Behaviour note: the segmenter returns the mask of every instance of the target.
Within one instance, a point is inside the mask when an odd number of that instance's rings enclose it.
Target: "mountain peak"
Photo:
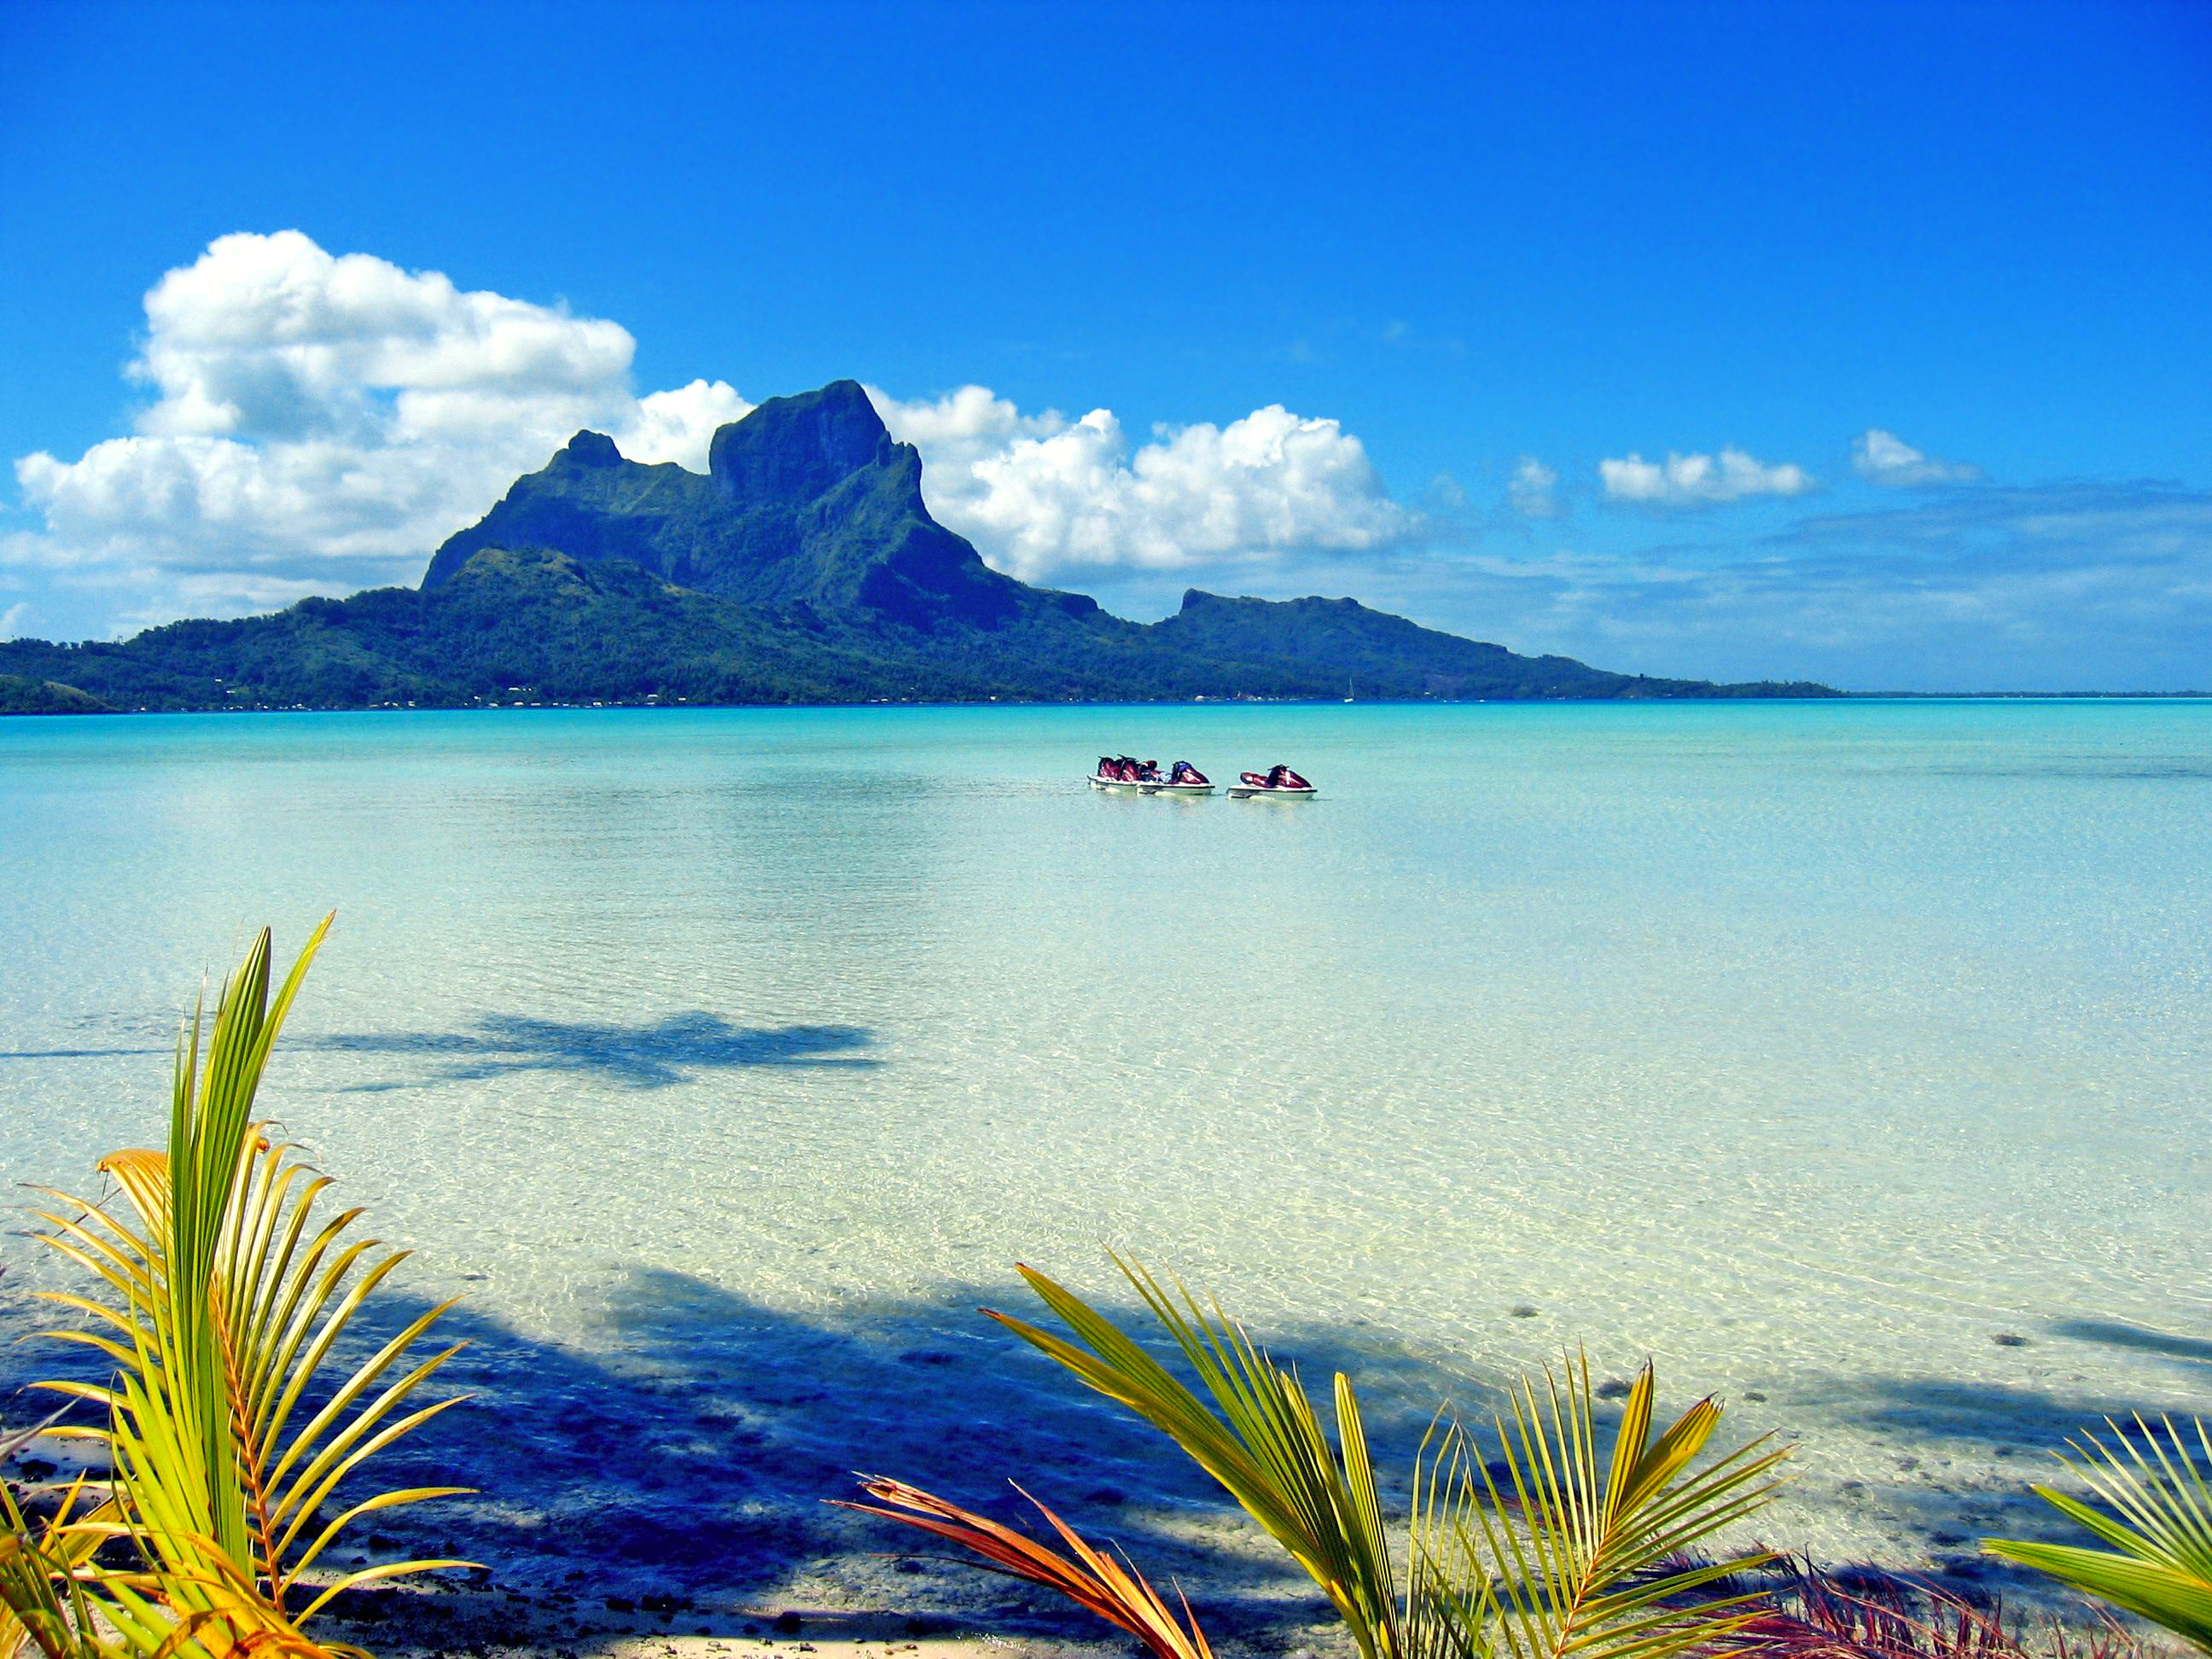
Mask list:
[[[611,437],[585,428],[576,433],[568,442],[554,458],[554,463],[566,462],[573,465],[599,468],[620,465],[623,459]]]
[[[525,476],[480,522],[449,538],[434,556],[422,585],[435,589],[455,577],[476,552],[492,548],[556,550],[585,562],[624,560],[675,586],[747,603],[899,623],[925,632],[940,626],[995,627],[1031,608],[1072,615],[1062,596],[1038,596],[985,565],[970,544],[933,519],[921,494],[919,451],[893,440],[860,382],[844,379],[804,394],[771,399],[714,434],[708,475],[625,461],[605,435],[580,432],[542,471]]]
[[[890,462],[897,447],[860,383],[842,379],[805,394],[768,399],[738,421],[718,429],[710,445],[709,473],[724,495],[743,501],[767,500],[793,501],[816,498],[864,467]]]
[[[523,476],[482,520],[450,538],[434,557],[422,586],[433,597],[471,568],[453,605],[474,604],[495,589],[665,608],[697,603],[681,626],[638,612],[602,625],[608,676],[627,672],[623,629],[643,628],[685,663],[684,629],[700,628],[709,643],[764,629],[827,676],[809,695],[925,695],[928,687],[1048,696],[1220,694],[1341,696],[1349,676],[1363,696],[1596,697],[1716,695],[1716,688],[1610,674],[1562,658],[1521,659],[1499,646],[1439,633],[1344,599],[1259,599],[1188,590],[1179,614],[1146,626],[1106,616],[1090,598],[1033,588],[988,567],[966,540],[933,519],[922,495],[920,452],[893,439],[860,383],[848,380],[764,404],[714,434],[709,474],[624,460],[606,435],[580,431],[544,471]],[[710,619],[719,604],[744,619]]]
[[[274,616],[237,622],[178,622],[120,645],[0,644],[0,712],[111,704],[140,708],[337,707],[503,702],[520,684],[551,700],[734,702],[956,698],[1125,699],[1222,696],[1381,697],[1583,698],[1832,695],[1808,684],[1723,686],[1613,674],[1560,657],[1529,659],[1340,599],[1228,598],[1190,588],[1177,615],[1146,625],[1106,615],[1091,598],[1034,588],[989,568],[965,539],[933,520],[921,495],[919,451],[893,440],[859,383],[844,380],[800,396],[774,399],[714,435],[711,473],[625,460],[608,435],[581,430],[540,471],[520,477],[485,516],[440,546],[416,592],[382,589],[346,601],[312,599]]]

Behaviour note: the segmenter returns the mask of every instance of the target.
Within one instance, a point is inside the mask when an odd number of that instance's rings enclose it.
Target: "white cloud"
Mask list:
[[[1978,467],[1927,454],[1883,428],[1871,428],[1852,442],[1853,464],[1856,471],[1869,481],[1884,485],[1909,487],[1977,480],[1981,475]]]
[[[301,232],[222,236],[193,265],[168,272],[145,299],[149,335],[132,375],[157,387],[160,399],[138,422],[146,434],[302,441],[319,438],[350,442],[475,432],[487,410],[531,411],[548,419],[623,392],[635,343],[620,325],[485,292],[463,293],[439,272],[412,273],[364,253],[332,257]]]
[[[35,614],[32,605],[27,600],[14,604],[0,613],[0,641],[20,637],[27,632],[27,625]]]
[[[982,386],[969,386],[939,399],[902,402],[872,387],[871,395],[894,434],[922,452],[926,498],[942,522],[973,540],[993,566],[1028,580],[1118,567],[1164,571],[1206,565],[1264,563],[1291,554],[1377,548],[1402,538],[1413,520],[1385,495],[1360,442],[1334,420],[1305,418],[1272,404],[1225,424],[1155,428],[1152,441],[1133,447],[1113,412],[1099,408],[1073,422],[1053,410],[1030,416]]]
[[[673,461],[699,473],[706,471],[712,436],[718,428],[742,418],[754,407],[726,382],[698,379],[680,388],[650,394],[638,401],[635,413],[611,434],[622,454],[629,459],[651,463]]]
[[[1508,487],[1509,502],[1514,511],[1527,518],[1547,519],[1558,516],[1562,508],[1555,493],[1558,479],[1557,472],[1534,457],[1524,455],[1518,459]]]
[[[22,501],[44,517],[43,530],[0,534],[0,566],[44,572],[48,588],[116,596],[106,615],[133,622],[246,611],[304,595],[416,580],[428,555],[580,428],[610,433],[625,456],[704,470],[711,433],[752,407],[727,382],[701,380],[638,397],[630,381],[635,341],[620,324],[456,284],[364,253],[332,255],[300,231],[224,235],[147,294],[143,348],[127,373],[150,394],[128,434],[99,442],[74,460],[34,453],[15,463]],[[1414,520],[1383,493],[1359,441],[1331,420],[1303,418],[1273,404],[1224,425],[1163,428],[1133,444],[1112,413],[1031,415],[973,385],[939,399],[905,403],[873,392],[893,430],[923,450],[929,504],[1000,568],[1029,578],[1103,566],[1164,569],[1376,547],[1400,538]]]
[[[146,296],[146,336],[129,374],[153,392],[130,435],[104,441],[72,462],[41,452],[18,459],[15,471],[26,503],[45,515],[44,532],[15,534],[0,544],[0,562],[48,568],[65,583],[135,589],[143,618],[238,611],[374,581],[413,580],[430,549],[471,521],[580,427],[611,432],[632,455],[702,466],[712,428],[749,407],[727,384],[702,382],[638,398],[629,386],[635,340],[620,325],[491,293],[462,291],[440,272],[410,272],[368,254],[331,255],[299,231],[220,237],[191,265],[168,271]]]
[[[1626,458],[1601,459],[1598,470],[1607,494],[1614,499],[1661,506],[1698,506],[1730,501],[1754,495],[1794,496],[1813,490],[1816,482],[1795,464],[1765,465],[1741,449],[1724,447],[1717,454],[1670,453],[1664,462],[1646,461],[1634,451]]]

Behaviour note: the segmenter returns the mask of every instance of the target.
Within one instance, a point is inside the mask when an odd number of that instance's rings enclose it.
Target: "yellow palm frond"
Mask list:
[[[256,1125],[252,1111],[270,1048],[331,922],[325,919],[272,998],[265,930],[224,986],[203,1056],[204,1011],[197,1013],[178,1047],[167,1150],[124,1150],[100,1161],[122,1200],[101,1206],[50,1194],[48,1243],[89,1273],[94,1293],[52,1295],[89,1322],[52,1335],[100,1352],[113,1366],[105,1385],[66,1381],[44,1386],[102,1408],[102,1426],[76,1431],[107,1443],[121,1521],[170,1598],[193,1585],[194,1640],[204,1645],[252,1620],[264,1644],[284,1645],[293,1627],[352,1584],[458,1563],[441,1559],[383,1565],[318,1584],[295,1616],[303,1579],[347,1526],[363,1516],[465,1489],[438,1485],[374,1492],[328,1513],[374,1455],[458,1402],[451,1397],[423,1403],[420,1391],[461,1345],[422,1353],[422,1340],[452,1304],[436,1305],[372,1346],[354,1340],[356,1315],[406,1257],[354,1230],[362,1212],[317,1209],[332,1182]]]

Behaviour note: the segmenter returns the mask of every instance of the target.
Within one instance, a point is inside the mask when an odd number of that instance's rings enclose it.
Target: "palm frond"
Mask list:
[[[1082,1346],[1003,1314],[989,1316],[1067,1367],[1091,1388],[1127,1407],[1169,1436],[1226,1489],[1310,1575],[1334,1604],[1364,1659],[1399,1659],[1395,1574],[1354,1389],[1341,1374],[1335,1378],[1337,1445],[1333,1448],[1296,1373],[1275,1364],[1218,1306],[1204,1307],[1179,1285],[1173,1297],[1139,1265],[1115,1255],[1115,1261],[1196,1372],[1207,1397],[1204,1400],[1078,1296],[1024,1265],[1023,1278]]]
[[[131,1573],[94,1571],[82,1577],[82,1606],[96,1615],[100,1627],[114,1632],[120,1641],[100,1647],[99,1659],[256,1659],[272,1655],[286,1659],[368,1659],[358,1648],[319,1643],[268,1598],[248,1569],[226,1556],[211,1538],[186,1540],[195,1565],[190,1572]],[[112,1524],[87,1530],[136,1538],[135,1526]]]
[[[2032,1569],[2150,1620],[2206,1652],[2212,1652],[2212,1487],[2204,1471],[2212,1468],[2212,1440],[2202,1419],[2191,1419],[2196,1449],[2170,1418],[2160,1417],[2155,1428],[2137,1414],[2134,1431],[2107,1418],[2112,1444],[2087,1431],[2069,1443],[2075,1455],[2058,1459],[2106,1507],[2100,1509],[2049,1486],[2037,1485],[2036,1493],[2108,1547],[1986,1539],[1983,1548],[1992,1555]]]
[[[1971,1599],[1921,1577],[1860,1571],[1845,1577],[1820,1569],[1809,1559],[1785,1557],[1771,1570],[1775,1607],[1745,1629],[1741,1642],[1767,1659],[2160,1659],[2164,1652],[2104,1609],[2086,1626],[2049,1611],[2025,1617],[2008,1609],[2001,1596],[1977,1595]]]
[[[95,1659],[100,1652],[97,1625],[87,1606],[78,1577],[99,1545],[99,1535],[92,1527],[75,1524],[85,1484],[80,1479],[65,1492],[55,1511],[34,1531],[4,1483],[0,1487],[0,1659],[13,1659],[34,1652],[50,1659]],[[103,1505],[85,1519],[95,1523],[106,1520],[109,1510]]]
[[[1516,1385],[1509,1419],[1493,1423],[1497,1456],[1486,1462],[1465,1428],[1449,1425],[1417,1468],[1408,1620],[1422,1653],[1510,1655],[1512,1659],[1662,1659],[1714,1644],[1745,1627],[1764,1598],[1726,1588],[1728,1580],[1771,1559],[1765,1553],[1705,1563],[1692,1553],[1771,1500],[1785,1449],[1758,1440],[1694,1468],[1721,1417],[1717,1401],[1702,1400],[1654,1438],[1655,1374],[1647,1364],[1631,1389],[1608,1455],[1601,1457],[1587,1357],[1576,1354],[1564,1369]]]
[[[1761,1441],[1706,1459],[1722,1408],[1707,1398],[1655,1436],[1653,1375],[1648,1364],[1630,1391],[1608,1455],[1600,1455],[1595,1405],[1586,1358],[1516,1389],[1509,1419],[1495,1423],[1498,1457],[1486,1462],[1468,1430],[1439,1417],[1415,1462],[1405,1596],[1398,1600],[1392,1553],[1356,1394],[1347,1376],[1334,1378],[1335,1438],[1332,1444],[1294,1371],[1275,1364],[1234,1322],[1178,1285],[1172,1295],[1141,1267],[1116,1255],[1114,1259],[1197,1376],[1202,1397],[1075,1294],[1024,1266],[1019,1271],[1073,1340],[999,1313],[991,1316],[1171,1437],[1258,1520],[1328,1595],[1365,1659],[1668,1659],[1729,1638],[1753,1618],[1760,1597],[1733,1590],[1726,1581],[1770,1558],[1759,1553],[1707,1565],[1688,1555],[1770,1501],[1786,1449]]]
[[[972,1553],[985,1569],[1044,1586],[1139,1638],[1158,1659],[1212,1659],[1212,1651],[1185,1600],[1180,1621],[1139,1571],[1089,1544],[1041,1501],[1022,1492],[1073,1553],[1073,1560],[1037,1540],[903,1482],[868,1476],[860,1484],[874,1504],[831,1500],[840,1507],[884,1516],[933,1534]]]
[[[236,1578],[268,1604],[257,1629],[281,1646],[293,1624],[287,1603],[342,1529],[362,1516],[464,1489],[426,1486],[376,1492],[323,1518],[339,1491],[377,1453],[458,1402],[450,1398],[422,1404],[418,1391],[459,1348],[458,1342],[420,1358],[418,1345],[452,1304],[426,1310],[359,1358],[346,1360],[356,1314],[406,1256],[352,1231],[362,1212],[317,1212],[331,1181],[256,1126],[252,1112],[271,1047],[331,922],[326,917],[272,999],[265,929],[223,988],[203,1057],[204,1009],[179,1042],[167,1151],[125,1150],[100,1161],[124,1201],[103,1206],[66,1199],[44,1212],[50,1244],[88,1271],[102,1295],[50,1297],[93,1318],[92,1328],[51,1334],[103,1352],[115,1366],[109,1382],[45,1385],[105,1407],[106,1441],[127,1529],[164,1581],[215,1586],[204,1620],[217,1632],[250,1616],[237,1610]],[[319,1586],[301,1620],[352,1584],[459,1562],[432,1560],[379,1566]]]

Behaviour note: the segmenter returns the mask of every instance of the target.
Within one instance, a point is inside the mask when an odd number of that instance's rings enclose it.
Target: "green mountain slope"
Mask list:
[[[935,522],[922,499],[919,453],[893,441],[857,382],[841,381],[803,396],[772,400],[715,434],[708,475],[625,460],[606,436],[580,432],[540,471],[520,478],[489,514],[437,550],[419,590],[381,589],[238,621],[175,623],[120,642],[59,646],[28,640],[0,644],[0,673],[56,690],[10,694],[21,704],[70,692],[118,708],[329,708],[520,701],[762,702],[1008,699],[1105,701],[1230,696],[1335,697],[1350,678],[1364,697],[1610,697],[1825,694],[1812,685],[1725,687],[1613,675],[1560,657],[1528,659],[1342,601],[1228,599],[1192,591],[1178,616],[1146,626],[1109,615],[1087,596],[1034,588],[990,569],[968,542]]]
[[[113,712],[108,705],[73,685],[9,674],[0,674],[0,714],[75,714]]]
[[[936,523],[922,501],[919,453],[892,440],[860,385],[847,380],[799,397],[772,399],[714,437],[708,475],[627,461],[604,434],[580,432],[540,472],[522,477],[482,521],[449,539],[432,558],[423,585],[432,588],[449,580],[483,547],[551,547],[586,560],[628,559],[679,586],[752,605],[795,607],[917,629],[988,629],[1045,613],[1079,619],[1099,613],[1090,599],[1037,590],[991,570],[966,541]]]
[[[1719,685],[1700,681],[1651,678],[1604,672],[1562,656],[1522,657],[1501,647],[1419,627],[1407,619],[1368,609],[1350,599],[1279,601],[1224,598],[1194,589],[1186,592],[1180,612],[1153,626],[1154,636],[1192,654],[1220,659],[1262,660],[1326,672],[1321,695],[1334,690],[1380,698],[1508,699],[1832,696],[1809,683]]]
[[[1243,671],[1196,660],[1151,644],[1133,623],[1085,645],[1014,623],[999,632],[989,652],[928,634],[870,634],[801,611],[770,612],[677,586],[625,560],[585,561],[553,550],[484,549],[436,588],[371,590],[343,600],[308,599],[270,617],[173,623],[123,641],[61,646],[23,640],[0,646],[0,665],[15,674],[62,682],[118,708],[162,710],[463,705],[524,701],[581,702],[813,703],[898,700],[1185,698],[1248,680],[1279,695],[1296,695],[1297,677],[1257,666]]]
[[[672,586],[627,562],[587,562],[558,552],[484,550],[436,590],[374,589],[343,600],[307,599],[276,615],[232,621],[176,623],[120,642],[64,647],[24,641],[0,646],[0,665],[91,689],[114,706],[152,709],[276,707],[346,708],[410,702],[444,705],[520,699],[624,702],[660,697],[726,702],[836,702],[903,693],[884,663],[704,595]]]

